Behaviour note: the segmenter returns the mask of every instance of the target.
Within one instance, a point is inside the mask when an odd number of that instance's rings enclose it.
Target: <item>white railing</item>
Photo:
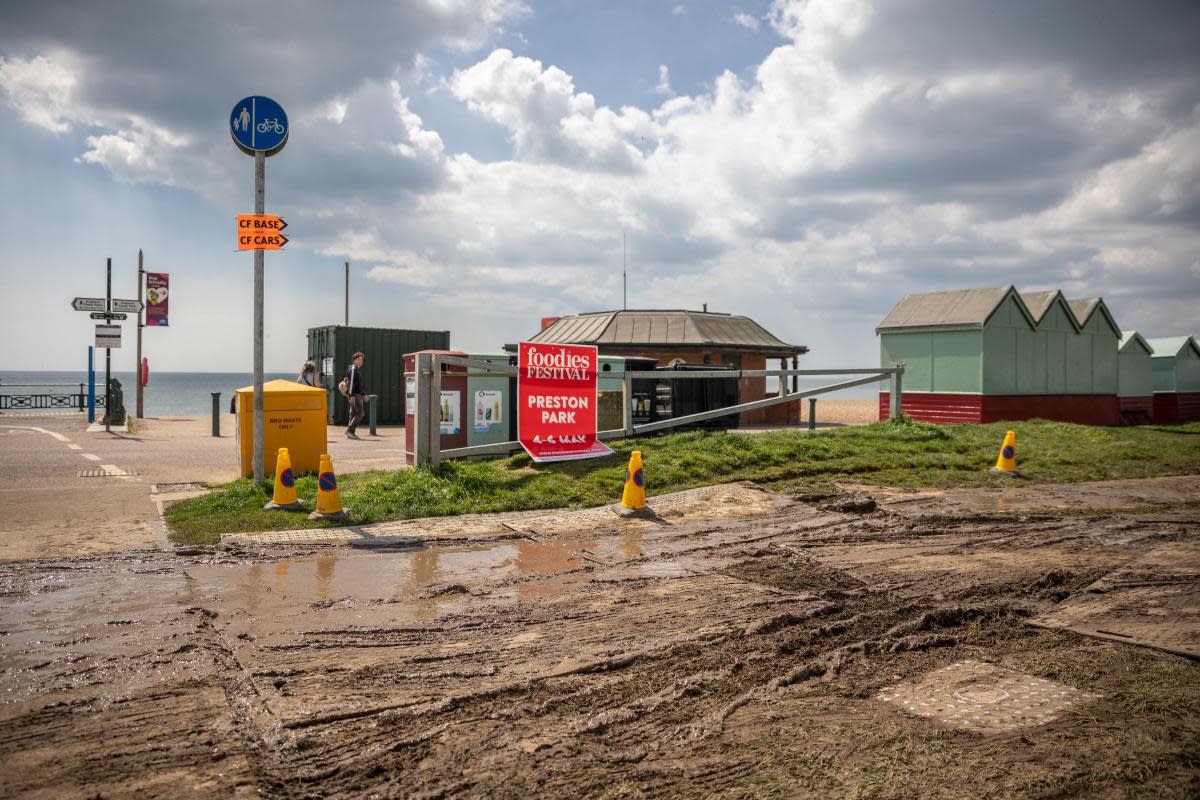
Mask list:
[[[623,428],[597,432],[600,440],[625,438],[800,400],[885,380],[890,381],[889,418],[899,418],[904,364],[898,363],[892,367],[821,370],[668,370],[605,372],[604,379],[621,379],[623,400]],[[643,424],[633,424],[632,383],[635,379],[689,379],[779,377],[782,388],[787,376],[840,376],[859,375],[865,376],[814,388],[789,392],[781,388],[779,394],[758,400]],[[415,466],[436,466],[445,459],[508,454],[522,449],[519,442],[512,441],[446,449],[440,448],[440,398],[443,367],[454,366],[512,377],[519,371],[516,366],[435,353],[417,353],[416,369],[415,428],[413,440]]]

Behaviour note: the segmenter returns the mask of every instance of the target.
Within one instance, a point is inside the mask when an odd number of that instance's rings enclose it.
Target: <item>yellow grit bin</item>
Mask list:
[[[312,387],[289,380],[278,379],[264,383],[263,390],[264,425],[264,465],[268,470],[274,467],[275,455],[281,447],[287,448],[295,474],[318,472],[321,455],[327,451],[327,392],[324,388]],[[251,476],[253,471],[253,386],[237,389],[237,433],[239,444],[241,476]]]

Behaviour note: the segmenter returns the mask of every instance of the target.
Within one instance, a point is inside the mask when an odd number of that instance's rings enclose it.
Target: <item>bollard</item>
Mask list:
[[[85,400],[84,383],[81,382],[79,385],[80,392],[79,393],[79,400],[78,409],[81,413],[85,411]]]
[[[212,402],[212,437],[220,437],[220,392],[211,392]]]
[[[376,424],[377,410],[377,395],[372,394],[367,396],[369,427],[369,433],[373,436],[377,436]]]
[[[815,413],[817,398],[809,398],[808,430],[815,431],[816,427]]]

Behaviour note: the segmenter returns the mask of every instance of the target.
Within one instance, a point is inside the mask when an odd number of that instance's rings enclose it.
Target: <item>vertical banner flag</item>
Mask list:
[[[147,300],[145,325],[150,326],[168,326],[168,294],[169,274],[146,272],[146,292]]]
[[[614,451],[597,440],[597,383],[598,351],[595,346],[587,346],[521,342],[519,346],[518,383],[518,439],[525,450],[537,462],[572,460],[609,455]]]

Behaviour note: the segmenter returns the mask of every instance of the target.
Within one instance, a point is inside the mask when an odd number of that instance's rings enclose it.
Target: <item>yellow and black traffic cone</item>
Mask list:
[[[627,468],[621,502],[617,509],[619,514],[628,516],[635,515],[653,515],[652,511],[648,506],[646,500],[644,468],[640,451],[633,451]]]
[[[1005,437],[998,457],[995,465],[990,471],[1011,477],[1021,477],[1016,468],[1015,443],[1015,435],[1013,431],[1008,431]]]
[[[347,510],[342,507],[336,479],[329,454],[322,454],[320,458],[320,464],[318,476],[318,490],[316,510],[309,515],[309,519],[343,520],[347,515]]]
[[[295,475],[291,465],[289,453],[287,448],[278,448],[274,482],[274,490],[272,500],[264,506],[264,510],[302,510],[303,504],[298,498],[295,486]]]

